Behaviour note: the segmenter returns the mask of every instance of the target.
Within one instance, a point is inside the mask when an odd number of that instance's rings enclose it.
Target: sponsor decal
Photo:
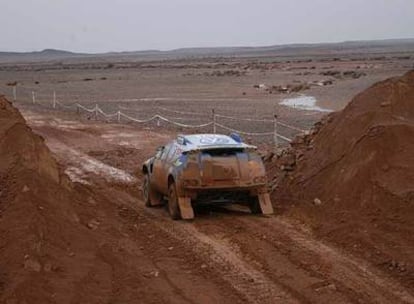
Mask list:
[[[212,135],[203,135],[202,137],[201,135],[200,142],[202,144],[212,145],[223,144],[227,144],[229,143],[229,139],[224,137],[220,137]]]

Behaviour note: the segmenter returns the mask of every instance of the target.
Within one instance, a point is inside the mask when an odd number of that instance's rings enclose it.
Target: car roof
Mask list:
[[[177,139],[177,143],[182,147],[184,151],[199,150],[207,149],[234,148],[256,148],[255,146],[249,145],[242,142],[239,142],[229,136],[221,134],[193,134],[189,135],[179,135]]]

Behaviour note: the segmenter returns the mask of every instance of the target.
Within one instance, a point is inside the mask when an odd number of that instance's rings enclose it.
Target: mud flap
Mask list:
[[[261,210],[263,214],[272,214],[274,213],[270,198],[269,194],[268,193],[258,194],[259,203]]]
[[[178,200],[179,207],[182,219],[193,219],[194,217],[194,212],[191,203],[191,198],[187,197],[179,197]]]

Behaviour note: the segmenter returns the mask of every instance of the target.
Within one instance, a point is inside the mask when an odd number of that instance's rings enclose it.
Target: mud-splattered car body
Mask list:
[[[240,202],[246,202],[253,213],[262,213],[267,214],[274,213],[267,190],[267,183],[264,165],[255,147],[244,143],[236,136],[230,136],[215,134],[198,134],[194,135],[180,135],[173,141],[158,149],[154,157],[150,158],[143,164],[142,171],[144,175],[143,194],[147,206],[161,205],[163,197],[168,197],[168,206],[172,219],[190,219],[194,217],[192,204]]]

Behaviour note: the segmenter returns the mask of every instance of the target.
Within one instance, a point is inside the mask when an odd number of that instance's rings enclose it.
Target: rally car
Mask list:
[[[217,134],[197,134],[193,135],[179,135],[176,139],[164,146],[158,148],[154,156],[143,163],[142,172],[144,176],[142,191],[145,203],[149,207],[162,204],[167,197],[168,210],[172,219],[190,219],[194,218],[193,206],[199,204],[210,204],[243,203],[250,207],[251,213],[272,214],[273,210],[268,191],[265,170],[262,160],[256,151],[256,147],[242,142],[241,138],[236,133],[229,136]]]

